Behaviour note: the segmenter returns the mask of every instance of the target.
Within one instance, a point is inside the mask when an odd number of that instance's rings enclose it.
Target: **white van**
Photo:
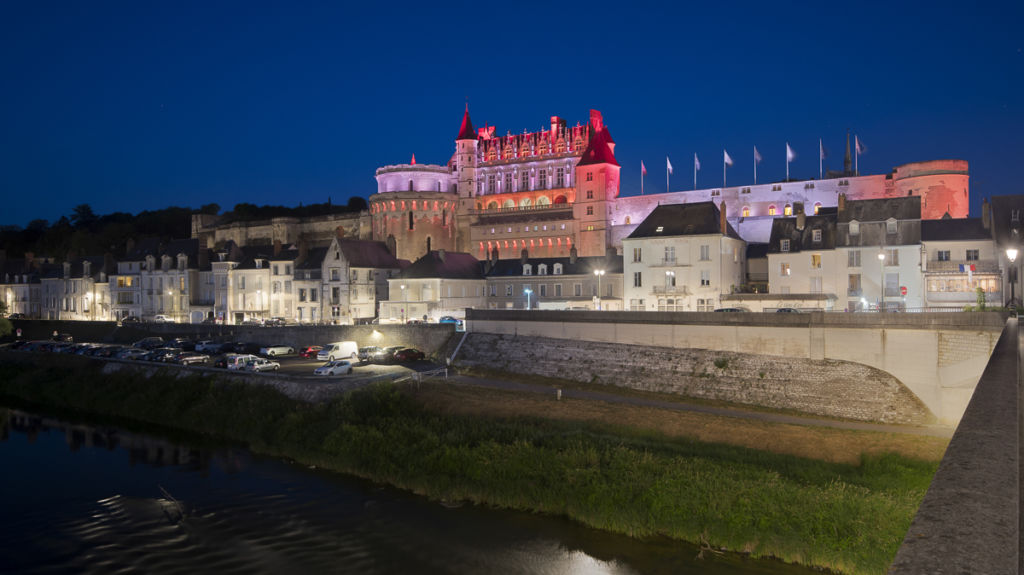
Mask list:
[[[358,357],[358,344],[354,341],[341,341],[327,344],[317,353],[317,359],[321,361],[333,361],[337,359],[341,359],[348,358],[354,360]]]
[[[261,358],[251,354],[246,354],[236,355],[232,354],[226,356],[226,368],[230,370],[244,370],[247,363]]]

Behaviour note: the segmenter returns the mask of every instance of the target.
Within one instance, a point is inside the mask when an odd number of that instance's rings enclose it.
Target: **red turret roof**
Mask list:
[[[468,110],[468,105],[467,103],[459,133],[456,140],[476,140],[477,136],[471,122]]]
[[[611,139],[610,134],[607,129],[602,127],[601,129],[595,129],[586,149],[577,165],[579,166],[605,163],[619,166],[611,147],[614,143]]]

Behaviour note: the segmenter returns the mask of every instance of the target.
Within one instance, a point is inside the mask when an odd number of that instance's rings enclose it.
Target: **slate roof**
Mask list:
[[[838,214],[838,223],[847,223],[853,220],[860,222],[878,222],[894,218],[898,220],[921,220],[921,198],[917,196],[907,196],[903,197],[863,200],[847,200],[845,209]]]
[[[450,279],[484,279],[481,262],[470,254],[461,252],[445,252],[443,262],[440,256],[440,250],[432,250],[398,274],[397,277],[409,279],[433,278]]]
[[[587,257],[578,257],[574,264],[569,257],[533,258],[528,258],[527,263],[532,266],[532,277],[538,275],[539,264],[547,264],[547,275],[553,275],[554,263],[562,264],[562,275],[592,275],[594,270],[604,269],[607,274],[623,274],[623,257],[618,255],[610,257],[601,256]],[[487,273],[487,277],[523,277],[523,264],[521,259],[507,259],[498,261],[496,265]]]
[[[770,244],[766,243],[756,243],[752,244],[747,244],[746,257],[748,261],[752,259],[762,259],[767,257],[769,250]]]
[[[818,215],[814,216],[807,216],[803,230],[797,229],[798,217],[783,217],[774,219],[772,229],[768,253],[782,253],[780,242],[785,239],[791,240],[788,252],[794,252],[835,249],[836,239],[836,215]],[[813,230],[821,230],[821,239],[817,242],[813,241]]]
[[[612,150],[611,144],[614,144],[607,129],[602,127],[600,130],[594,130],[587,147],[584,151],[580,160],[576,166],[582,166],[607,163],[612,165],[619,166]]]
[[[720,234],[720,210],[713,201],[682,204],[659,205],[646,217],[626,239],[632,239],[654,237],[665,237],[697,235]],[[727,236],[736,239],[741,239],[731,224],[727,224]],[[663,228],[661,232],[656,231],[659,227]]]
[[[316,248],[309,248],[306,257],[303,261],[297,263],[295,267],[297,269],[311,269],[320,270],[324,259],[328,248],[324,247],[320,247]]]
[[[399,269],[403,267],[401,261],[388,251],[386,243],[380,241],[360,240],[338,240],[338,244],[344,256],[348,261],[351,267],[372,268],[390,268]]]
[[[921,220],[921,231],[922,241],[945,241],[968,240],[992,240],[992,230],[984,228],[981,218],[966,218],[962,219]]]
[[[1024,195],[1019,195],[996,196],[991,198],[991,213],[994,236],[998,249],[1002,250],[1011,245],[1020,246],[1024,240],[1021,225],[1024,220]],[[1016,221],[1013,220],[1016,213]]]
[[[473,127],[468,110],[468,103],[467,103],[464,115],[458,136],[457,136],[456,140],[477,140],[477,135]]]

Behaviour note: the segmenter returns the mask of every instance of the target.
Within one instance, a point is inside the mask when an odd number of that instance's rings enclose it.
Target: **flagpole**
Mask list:
[[[859,152],[860,148],[859,139],[855,134],[855,175],[859,175]]]
[[[789,146],[787,141],[786,146],[787,146],[786,163],[786,180],[788,183],[789,179]]]
[[[824,153],[823,150],[823,144],[821,139],[819,137],[819,180],[823,179],[822,178],[822,166]]]
[[[644,195],[644,167],[642,162],[641,177],[641,195]]]
[[[754,164],[754,185],[756,185],[757,179],[757,173],[756,169],[757,163],[757,157],[756,146],[754,146],[754,158],[753,156]]]
[[[726,186],[726,176],[727,164],[725,160],[724,153],[723,154],[723,190]]]
[[[693,189],[696,190],[697,167],[696,157],[696,153],[695,155],[694,168],[694,180]],[[1024,288],[1022,288],[1022,291],[1024,291]]]

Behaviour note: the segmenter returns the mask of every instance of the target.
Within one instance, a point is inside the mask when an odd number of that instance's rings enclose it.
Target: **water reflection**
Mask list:
[[[453,510],[403,492],[363,481],[256,456],[230,446],[194,447],[179,441],[112,427],[87,425],[21,411],[0,409],[0,508],[6,511],[0,528],[0,565],[10,572],[83,573],[140,572],[157,573],[357,573],[630,574],[639,573],[784,574],[811,573],[805,569],[730,555],[695,561],[696,547],[663,539],[644,542],[589,529],[562,519],[469,506]]]

